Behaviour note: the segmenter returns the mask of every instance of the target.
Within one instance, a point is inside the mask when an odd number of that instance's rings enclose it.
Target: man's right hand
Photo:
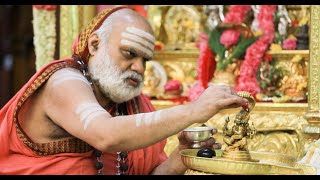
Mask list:
[[[199,117],[195,119],[198,121],[194,123],[204,123],[221,110],[223,109],[234,108],[242,106],[244,104],[248,103],[247,99],[244,98],[240,96],[234,91],[232,87],[227,86],[223,85],[211,85],[201,94],[199,98],[192,102],[188,104],[193,114],[194,114]]]

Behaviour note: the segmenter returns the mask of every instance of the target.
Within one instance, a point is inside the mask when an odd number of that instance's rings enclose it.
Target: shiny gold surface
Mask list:
[[[71,57],[72,53],[72,45],[80,31],[81,31],[83,27],[87,25],[95,15],[96,11],[96,6],[94,5],[60,5],[60,43],[59,48],[60,46],[59,54],[61,59],[62,58]]]
[[[248,140],[253,138],[256,134],[256,130],[253,124],[250,125],[248,122],[250,119],[250,114],[254,107],[256,102],[254,98],[250,92],[242,91],[238,91],[237,94],[242,97],[247,99],[248,101],[247,107],[243,107],[236,115],[232,123],[233,123],[231,129],[228,125],[230,121],[229,115],[225,120],[222,130],[223,130],[223,141],[226,145],[222,154],[222,158],[230,160],[251,161],[257,161],[252,159],[248,150]]]
[[[309,75],[309,79],[308,94],[309,92],[308,100],[308,104],[309,104],[307,113],[306,113],[305,117],[309,123],[309,127],[305,129],[305,133],[318,133],[319,135],[320,123],[320,94],[319,96],[320,90],[319,92],[320,86],[319,80],[320,70],[319,72],[320,66],[319,62],[320,54],[320,33],[319,29],[320,23],[320,6],[318,5],[312,5],[311,8],[311,15],[310,38],[310,52]]]
[[[222,151],[216,150],[218,156],[211,158],[205,158],[196,156],[198,149],[185,149],[180,152],[181,156],[183,162],[189,169],[207,173],[216,174],[242,175],[264,175],[268,174],[289,175],[304,175],[306,172],[302,166],[296,166],[296,162],[294,158],[289,156],[284,156],[281,154],[273,153],[255,152],[251,152],[252,158],[258,160],[258,162],[248,161],[240,161],[228,160],[221,157]],[[309,173],[315,174],[310,169],[309,169]]]
[[[193,5],[182,5],[176,6],[164,5],[160,6],[154,5],[149,5],[148,15],[148,19],[154,29],[157,40],[162,42],[165,46],[164,48],[167,50],[182,49],[196,49],[195,44],[198,41],[200,32],[203,31],[201,22],[203,13],[199,11],[197,6]]]
[[[257,102],[254,109],[250,115],[250,121],[254,122],[257,133],[255,137],[248,142],[248,149],[252,151],[262,151],[278,153],[289,155],[299,159],[304,156],[310,143],[319,136],[306,136],[303,132],[303,128],[309,123],[303,117],[308,107],[307,103],[265,103]],[[226,116],[229,116],[232,120],[240,109],[236,108],[234,109],[222,110],[205,123],[208,126],[213,126],[217,128],[219,132],[214,136],[218,142],[223,143],[222,129],[224,125]],[[153,100],[152,103],[157,109],[163,109],[175,106],[177,104],[167,101],[163,101]],[[169,137],[165,150],[169,155],[177,145],[178,141],[176,136]]]
[[[267,51],[271,56],[277,60],[277,65],[283,67],[290,68],[291,61],[297,57],[302,57],[301,67],[306,70],[306,74],[299,74],[305,77],[304,81],[308,81],[308,87],[304,93],[308,95],[305,103],[279,103],[257,102],[255,108],[251,114],[250,121],[254,122],[257,130],[256,136],[248,142],[248,149],[252,152],[256,151],[261,152],[268,152],[291,156],[297,159],[301,159],[306,154],[307,150],[315,140],[320,138],[320,116],[319,81],[320,73],[319,69],[320,43],[320,33],[319,29],[320,25],[320,5],[287,5],[290,18],[294,20],[299,20],[299,23],[305,23],[309,25],[310,36],[309,39],[309,50],[293,50]],[[167,65],[167,67],[179,67],[172,71],[173,68],[168,68],[169,72],[174,72],[172,77],[186,77],[187,72],[196,72],[197,62],[199,55],[199,50],[185,50],[181,51],[157,51],[154,56],[155,60]],[[213,117],[209,119],[205,125],[210,126],[214,126],[218,128],[218,133],[214,136],[218,142],[223,142],[222,128],[226,117],[234,118],[236,112],[240,109],[230,109],[221,111]],[[167,145],[165,150],[169,155],[179,142],[176,136],[168,137]],[[152,102],[157,109],[164,109],[177,105],[171,102],[154,100]],[[191,86],[193,81],[184,81],[187,86]],[[200,174],[203,172],[192,170],[187,172]],[[296,71],[292,71],[292,76],[296,75]],[[313,173],[304,173],[308,175]],[[189,76],[191,78],[197,76]],[[307,172],[309,170],[303,169]]]

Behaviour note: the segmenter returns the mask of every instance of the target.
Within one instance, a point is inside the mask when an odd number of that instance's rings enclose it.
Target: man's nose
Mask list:
[[[136,71],[138,74],[143,75],[145,70],[145,66],[144,63],[145,63],[143,59],[144,58],[137,58],[133,63],[131,66],[131,70]]]

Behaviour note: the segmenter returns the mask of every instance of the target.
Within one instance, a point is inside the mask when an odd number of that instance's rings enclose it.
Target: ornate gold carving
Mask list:
[[[154,55],[154,59],[161,64],[162,64],[166,72],[168,81],[169,80],[178,80],[182,83],[183,87],[183,90],[182,95],[185,95],[189,90],[189,89],[196,79],[196,75],[197,59],[199,55],[199,51],[197,50],[193,50],[191,51],[156,51]],[[156,92],[151,92],[151,94],[156,94]]]
[[[154,59],[161,61],[177,61],[177,57],[179,59],[183,59],[184,61],[191,62],[196,62],[199,57],[199,51],[197,48],[196,50],[180,51],[166,51],[168,50],[162,51],[155,51],[154,55]]]
[[[320,110],[319,103],[319,70],[320,66],[319,62],[320,54],[320,47],[319,43],[320,33],[319,29],[320,21],[320,6],[318,5],[315,5],[311,6],[311,25],[310,32],[311,30],[310,43],[310,53],[309,74],[309,88],[308,105],[309,103],[308,111],[305,116],[305,117],[306,118],[312,127],[314,125],[319,127],[320,117],[319,113],[316,113]],[[307,128],[308,132],[310,132],[310,128]]]
[[[306,60],[309,61],[309,50],[274,50],[266,52],[271,55],[273,57],[281,60],[282,59],[292,59],[293,56],[299,55]]]
[[[250,113],[250,123],[253,122],[258,134],[252,139],[248,141],[248,149],[255,151],[264,151],[285,154],[300,158],[306,153],[308,145],[313,142],[313,139],[319,137],[319,136],[312,137],[306,136],[303,132],[304,127],[309,124],[303,116],[309,106],[305,103],[264,103],[258,102],[255,106],[254,110]],[[230,109],[221,111],[204,124],[208,126],[216,126],[219,132],[215,135],[216,141],[222,143],[224,149],[222,131],[227,116],[234,120],[236,113],[240,110],[237,108],[235,109]],[[170,154],[178,144],[178,140],[176,136],[169,137],[165,148],[166,154]],[[163,109],[171,107],[175,105],[172,102],[153,100],[152,103],[157,109]]]
[[[253,139],[248,142],[248,148],[251,150],[276,152],[293,156],[300,159],[306,152],[307,147],[316,139],[320,137],[319,131],[320,123],[320,117],[319,86],[320,47],[319,43],[320,33],[319,29],[320,23],[320,5],[309,5],[301,6],[289,5],[287,7],[289,12],[289,16],[296,20],[301,20],[303,16],[311,16],[307,22],[308,26],[310,23],[310,50],[292,50],[268,51],[268,54],[277,59],[279,65],[289,67],[290,60],[297,55],[303,57],[303,65],[308,75],[308,103],[257,103],[255,108],[251,115],[250,119],[254,120],[255,126],[257,130],[257,134]],[[197,61],[199,54],[198,50],[190,51],[159,51],[155,53],[154,58],[161,63],[166,64],[174,64],[170,66],[182,68],[181,63],[188,64],[192,64],[194,70],[196,69]],[[232,119],[237,109],[222,110],[205,124],[216,126],[220,132],[216,136],[217,142],[223,142],[221,133],[225,118],[228,114]],[[177,145],[178,141],[176,136],[172,136],[168,140],[166,151],[169,155]],[[151,101],[157,109],[162,109],[174,106],[173,103],[165,101]],[[302,12],[306,10],[308,12]]]
[[[164,68],[159,62],[153,60],[148,62],[147,61],[146,68],[144,75],[145,76],[144,80],[144,84],[143,93],[151,97],[162,95],[164,92],[164,85],[166,84],[167,80],[167,76],[166,72]]]
[[[154,6],[150,5],[148,12],[148,19],[154,29],[157,40],[165,44],[165,49],[169,50],[182,49],[196,49],[195,44],[198,41],[199,35],[202,30],[202,14],[198,11],[202,9],[197,6],[189,5],[171,6],[167,5],[159,6]]]
[[[195,49],[195,42],[197,42],[201,29],[200,30],[201,22],[200,24],[201,19],[201,15],[193,5],[182,5],[178,6],[171,6],[167,13],[166,12],[165,21],[166,23],[164,24],[166,31],[168,35],[168,44],[166,45],[166,49]]]

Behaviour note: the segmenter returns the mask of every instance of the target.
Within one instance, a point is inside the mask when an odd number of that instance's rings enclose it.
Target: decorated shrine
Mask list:
[[[214,84],[221,84],[233,87],[236,91],[244,93],[254,105],[250,110],[250,116],[241,109],[233,109],[221,111],[201,126],[213,126],[218,128],[218,133],[214,136],[217,142],[222,143],[222,149],[215,152],[217,158],[210,159],[197,156],[198,149],[189,149],[181,152],[181,158],[189,168],[185,174],[320,174],[319,156],[314,160],[314,154],[319,153],[320,143],[320,83],[319,79],[320,59],[320,5],[129,5],[148,19],[154,30],[156,40],[154,56],[146,65],[143,93],[147,95],[157,110],[175,106],[196,100],[207,87]],[[72,43],[82,28],[99,12],[112,5],[32,5],[34,37],[34,45],[36,57],[35,64],[36,70],[46,64],[45,60],[70,57],[71,51]],[[250,130],[250,138],[246,138],[242,145],[235,145],[231,129],[235,126],[244,126]],[[174,135],[168,139],[165,149],[168,156],[177,145],[179,139]],[[244,153],[237,153],[236,157],[246,156],[244,161],[232,158],[223,159],[232,156],[234,147],[245,146]]]

